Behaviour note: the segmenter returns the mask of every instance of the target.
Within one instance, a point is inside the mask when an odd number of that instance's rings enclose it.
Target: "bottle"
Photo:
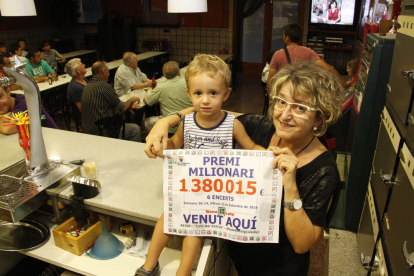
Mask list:
[[[392,0],[390,1],[389,2],[387,8],[387,20],[392,20],[393,18],[393,8],[394,4],[393,0]]]
[[[50,85],[52,85],[53,80],[51,75],[49,72],[48,77],[49,86]]]
[[[152,88],[153,90],[156,86],[155,76],[154,78],[153,76],[152,81]]]

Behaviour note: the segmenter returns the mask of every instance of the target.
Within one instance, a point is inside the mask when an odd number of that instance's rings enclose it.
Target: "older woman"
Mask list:
[[[334,0],[332,1],[331,1],[329,5],[329,9],[327,10],[326,19],[326,23],[334,23],[332,24],[338,23],[341,19],[341,12],[339,8],[338,10],[338,5],[336,1]]]
[[[338,183],[339,177],[335,161],[331,157],[324,145],[315,137],[323,135],[329,125],[334,123],[340,116],[342,103],[341,86],[337,79],[327,71],[311,63],[306,63],[285,66],[275,75],[271,82],[271,96],[273,100],[270,109],[273,121],[269,118],[257,115],[245,115],[240,118],[249,135],[255,143],[267,147],[275,153],[274,166],[279,168],[284,174],[282,181],[284,186],[283,203],[284,208],[281,214],[279,244],[264,243],[252,244],[230,242],[230,254],[234,261],[239,275],[307,275],[309,264],[309,250],[321,235],[323,229],[331,219],[339,193]],[[147,139],[146,153],[150,156],[160,155],[160,142],[167,129],[161,131],[157,128],[156,133],[151,133]],[[169,118],[172,124],[176,116],[170,116],[158,126],[166,128],[165,124]]]

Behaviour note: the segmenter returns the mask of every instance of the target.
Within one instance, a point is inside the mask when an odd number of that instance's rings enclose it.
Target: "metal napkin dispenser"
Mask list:
[[[96,196],[100,193],[101,187],[100,183],[99,181],[79,176],[73,176],[67,179],[72,182],[73,191],[76,196],[81,197],[84,199],[88,199],[92,198]]]

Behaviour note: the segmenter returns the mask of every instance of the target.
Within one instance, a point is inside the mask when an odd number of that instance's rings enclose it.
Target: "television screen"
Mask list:
[[[331,25],[340,25],[347,26],[354,25],[355,12],[358,10],[356,4],[357,0],[311,0],[310,19],[310,23],[318,24],[318,27],[321,27]]]

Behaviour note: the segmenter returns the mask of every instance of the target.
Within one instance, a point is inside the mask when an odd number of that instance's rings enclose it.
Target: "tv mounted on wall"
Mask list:
[[[321,29],[334,30],[350,30],[355,31],[358,24],[360,7],[361,5],[361,0],[312,0],[311,3],[309,28]]]

